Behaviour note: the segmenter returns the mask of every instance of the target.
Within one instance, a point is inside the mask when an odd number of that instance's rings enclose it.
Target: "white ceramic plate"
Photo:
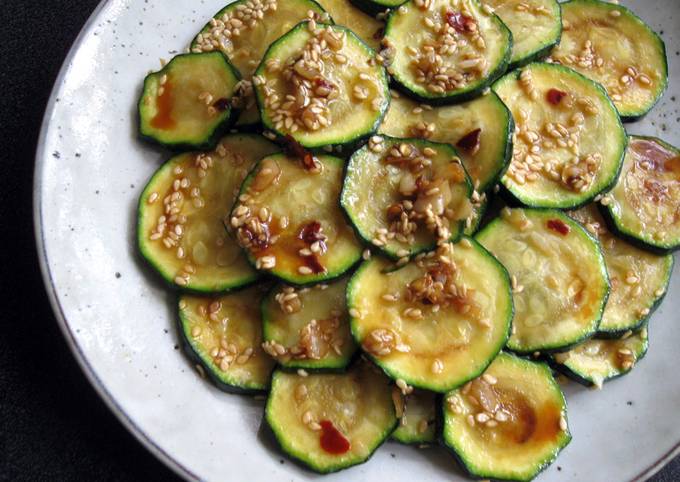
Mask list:
[[[185,478],[206,480],[265,481],[321,479],[287,461],[260,432],[263,402],[223,393],[198,377],[176,345],[174,299],[138,258],[133,237],[137,199],[148,177],[164,159],[160,153],[136,140],[135,106],[143,77],[151,69],[158,69],[160,60],[181,51],[207,19],[222,6],[223,0],[188,2],[181,0],[111,0],[102,2],[83,29],[60,74],[47,109],[37,154],[35,184],[35,217],[39,251],[46,284],[61,328],[89,379],[117,416],[151,451]],[[680,448],[680,378],[676,375],[680,357],[680,329],[676,323],[680,307],[680,269],[676,269],[667,299],[650,324],[650,352],[634,372],[597,393],[572,385],[567,388],[570,422],[574,438],[555,464],[540,477],[543,481],[614,481],[647,478]],[[680,114],[674,96],[680,96],[680,3],[675,0],[624,1],[658,31],[663,31],[669,54],[671,87],[660,104],[644,121],[626,126],[631,133],[656,135],[680,146]],[[368,463],[324,478],[327,482],[343,480],[437,481],[463,478],[452,458],[439,449],[419,450],[387,442]]]

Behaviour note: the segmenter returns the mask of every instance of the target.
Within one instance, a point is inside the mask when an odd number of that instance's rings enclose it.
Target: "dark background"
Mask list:
[[[105,480],[110,481],[155,480],[171,481],[177,478],[141,446],[112,415],[82,374],[60,333],[46,297],[37,262],[32,221],[32,181],[35,147],[46,102],[60,66],[79,30],[99,0],[6,0],[0,8],[0,43],[4,52],[0,60],[0,158],[5,177],[0,188],[0,223],[4,239],[10,239],[0,250],[0,296],[3,306],[0,328],[0,480]],[[680,481],[680,458],[651,480],[661,482]]]

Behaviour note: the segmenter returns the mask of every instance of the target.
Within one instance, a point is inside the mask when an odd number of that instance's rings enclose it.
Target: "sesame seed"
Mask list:
[[[306,377],[308,376],[308,372],[303,369],[298,369],[297,372],[298,375],[302,377]]]

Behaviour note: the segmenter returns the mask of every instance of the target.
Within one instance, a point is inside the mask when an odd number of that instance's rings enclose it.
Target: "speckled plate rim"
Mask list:
[[[55,317],[69,347],[89,382],[107,406],[131,434],[159,460],[180,476],[188,480],[200,480],[197,476],[166,452],[128,416],[102,382],[100,378],[88,361],[78,344],[72,331],[58,297],[47,257],[42,211],[42,199],[43,167],[46,156],[46,138],[49,127],[49,120],[54,109],[59,88],[68,74],[70,65],[83,39],[94,26],[99,15],[109,2],[109,0],[102,0],[94,10],[80,31],[69,51],[61,67],[50,94],[42,120],[36,151],[33,181],[33,211],[34,229],[39,263],[44,284]],[[680,454],[680,440],[655,462],[633,478],[631,482],[645,481],[662,469],[667,463]]]
[[[140,428],[135,423],[121,407],[111,393],[107,390],[76,341],[63,309],[59,300],[47,257],[45,234],[43,227],[42,202],[43,167],[46,156],[46,139],[50,119],[56,103],[57,93],[68,73],[70,64],[82,41],[94,26],[98,17],[110,0],[101,0],[83,26],[70,49],[60,69],[50,94],[42,120],[36,151],[33,178],[33,218],[38,257],[44,285],[55,317],[69,347],[89,382],[110,410],[133,436],[158,459],[184,479],[199,481],[198,477],[155,443],[153,439]]]

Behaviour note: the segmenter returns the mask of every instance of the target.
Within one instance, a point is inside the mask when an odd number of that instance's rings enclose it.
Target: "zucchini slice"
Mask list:
[[[370,358],[392,378],[416,387],[441,393],[452,389],[479,375],[489,364],[507,341],[513,310],[508,273],[499,262],[477,243],[467,238],[455,245],[444,243],[437,250],[421,256],[395,271],[385,259],[375,257],[362,264],[350,281],[347,294],[352,334]]]
[[[302,22],[274,43],[267,52],[254,77],[254,86],[263,124],[269,130],[282,137],[290,136],[303,146],[309,148],[353,145],[373,134],[380,124],[389,104],[389,92],[386,73],[383,67],[376,62],[375,52],[346,27],[318,24],[314,21]]]
[[[634,120],[646,114],[658,101],[667,87],[668,79],[667,57],[663,40],[647,25],[631,11],[624,6],[597,0],[572,0],[562,4],[563,30],[561,41],[552,54],[552,59],[574,69],[604,86],[624,120]]]
[[[380,43],[384,30],[384,22],[379,21],[371,15],[366,14],[353,5],[350,0],[319,0],[319,2],[332,18],[336,24],[344,26],[350,29],[365,43],[371,48],[376,51],[381,49]]]
[[[181,337],[187,354],[201,366],[204,373],[221,389],[228,392],[243,393],[255,393],[265,391],[269,386],[270,376],[276,362],[261,349],[262,337],[262,326],[257,302],[262,299],[264,292],[263,286],[256,286],[237,292],[208,298],[189,295],[182,295],[179,300],[179,321]]]
[[[171,159],[154,174],[141,195],[138,210],[137,243],[141,253],[149,263],[167,282],[185,290],[206,293],[227,291],[251,283],[259,276],[249,264],[235,240],[225,232],[223,222],[236,200],[240,186],[253,165],[262,157],[277,151],[277,147],[259,135],[247,134],[233,134],[223,138],[214,151],[182,154]]]
[[[405,0],[350,0],[352,3],[365,12],[370,15],[376,15],[387,12],[392,9],[396,8],[405,2]]]
[[[397,424],[389,380],[367,362],[359,361],[349,372],[342,374],[310,374],[306,376],[279,371],[274,373],[271,390],[266,404],[265,419],[285,453],[315,471],[321,473],[330,473],[365,462],[392,432]]]
[[[501,480],[530,481],[554,461],[559,453],[571,440],[567,419],[567,410],[565,398],[547,365],[526,360],[507,353],[501,353],[482,376],[446,396],[442,407],[443,419],[442,441],[446,447],[452,450],[463,466],[473,477]]]
[[[636,364],[644,357],[648,349],[648,336],[646,327],[622,339],[591,339],[567,352],[554,355],[553,359],[557,370],[576,381],[587,386],[594,386],[601,389],[604,382],[624,375],[631,371]]]
[[[508,170],[502,180],[504,187],[521,203],[532,207],[575,208],[588,202],[615,183],[620,170],[627,140],[626,135],[616,110],[601,86],[566,67],[544,63],[534,63],[505,76],[494,85],[494,89],[510,109],[516,121],[513,156]]]
[[[305,156],[304,160],[281,154],[264,157],[254,168],[243,183],[238,202],[231,213],[230,227],[235,230],[237,239],[246,252],[251,263],[259,270],[267,271],[286,282],[294,284],[309,284],[328,280],[340,276],[353,266],[361,257],[362,249],[352,229],[346,221],[339,204],[344,164],[343,160],[332,156],[322,155],[317,157]]]
[[[393,259],[407,258],[420,252],[434,248],[438,239],[457,240],[465,227],[465,221],[472,213],[471,195],[472,191],[471,183],[454,149],[450,145],[414,139],[402,139],[383,136],[372,136],[367,144],[352,155],[348,165],[340,202],[360,237]]]
[[[405,93],[420,100],[438,105],[455,103],[474,98],[505,72],[511,55],[512,35],[503,22],[487,9],[483,9],[477,0],[431,0],[425,1],[408,0],[388,16],[383,44],[385,48],[381,53],[387,60],[394,81]]]
[[[617,234],[646,249],[664,253],[680,248],[680,150],[658,139],[650,137],[631,136],[623,165],[622,172],[616,184],[609,194],[602,199],[602,203],[607,208],[603,210]]]
[[[492,8],[511,31],[513,38],[513,45],[510,68],[512,69],[543,58],[548,55],[554,46],[559,43],[562,30],[561,11],[560,4],[555,0],[481,0],[484,4]]]
[[[422,390],[414,390],[411,394],[407,395],[403,404],[403,412],[399,418],[400,422],[397,428],[392,434],[392,438],[400,443],[407,444],[427,445],[436,443],[437,436],[436,429],[436,418],[437,396],[435,393]],[[402,396],[400,391],[395,396]]]
[[[357,349],[350,332],[346,301],[347,277],[327,284],[323,284],[308,288],[296,289],[292,286],[278,285],[267,295],[262,304],[264,349],[285,368],[322,369],[343,369],[348,365]]]
[[[564,214],[555,210],[515,209],[504,208],[501,215],[484,228],[477,236],[477,240],[505,266],[511,275],[515,313],[512,334],[507,345],[511,350],[522,353],[531,353],[538,351],[564,350],[592,336],[598,328],[609,293],[609,282],[604,259],[599,243],[580,225]]]
[[[514,123],[509,110],[495,93],[491,92],[469,102],[454,106],[433,107],[426,104],[420,104],[407,98],[393,95],[389,110],[379,130],[380,133],[396,137],[411,137],[424,138],[431,141],[451,143],[455,146],[476,189],[480,192],[486,191],[498,180],[507,167],[512,153],[512,135],[514,131]]]
[[[259,115],[252,88],[251,79],[269,45],[301,21],[311,18],[333,23],[321,6],[313,0],[259,0],[255,2],[248,0],[238,0],[228,5],[215,14],[208,24],[204,26],[191,43],[191,51],[197,53],[203,52],[220,51],[229,58],[232,63],[240,72],[244,80],[239,86],[238,105],[243,111],[236,125],[249,125],[259,123]]]
[[[186,54],[178,55],[159,71],[150,74],[145,78],[143,90],[138,106],[140,122],[140,135],[144,138],[158,143],[172,149],[197,149],[212,148],[233,122],[235,117],[232,100],[240,80],[239,74],[224,56],[218,52],[202,54]]]
[[[673,267],[673,256],[669,254],[662,256],[656,255],[640,249],[612,235],[608,229],[596,205],[592,204],[568,214],[574,219],[581,223],[588,231],[600,240],[610,280],[611,290],[599,328],[598,336],[608,338],[622,336],[626,331],[639,329],[650,317],[653,311],[659,306],[667,291]]]

